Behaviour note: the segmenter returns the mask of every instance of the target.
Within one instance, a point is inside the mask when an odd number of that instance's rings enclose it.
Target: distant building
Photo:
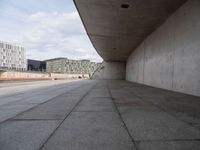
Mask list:
[[[46,62],[44,61],[42,61],[29,59],[27,60],[28,64],[27,69],[30,71],[36,71],[45,72],[46,70]]]
[[[100,64],[101,63],[90,62],[90,60],[72,60],[65,58],[56,58],[54,59],[46,60],[46,68],[47,72],[57,73],[61,73],[80,74],[91,74],[97,69]]]
[[[0,69],[20,70],[23,71],[27,69],[27,64],[26,57],[25,53],[26,51],[24,47],[18,46],[14,44],[9,43],[1,41],[0,42]]]

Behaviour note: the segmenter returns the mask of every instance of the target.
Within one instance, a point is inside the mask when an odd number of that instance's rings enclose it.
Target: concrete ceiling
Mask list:
[[[76,6],[78,10],[83,22],[88,35],[93,45],[99,54],[104,60],[109,61],[125,61],[133,50],[151,33],[159,26],[177,9],[187,0],[74,0]],[[127,8],[121,8],[122,4],[127,4],[130,6]]]

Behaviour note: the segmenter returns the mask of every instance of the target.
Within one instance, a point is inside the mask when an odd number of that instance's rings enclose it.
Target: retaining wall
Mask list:
[[[48,73],[32,72],[26,72],[10,71],[1,71],[0,74],[0,80],[40,80],[57,79],[72,79],[83,78],[81,79],[85,78],[89,78],[89,74],[66,74],[52,73]]]

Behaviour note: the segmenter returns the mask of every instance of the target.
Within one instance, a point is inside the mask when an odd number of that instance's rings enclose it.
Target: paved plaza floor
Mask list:
[[[77,81],[45,81],[18,83],[0,83],[0,150],[200,150],[200,98],[188,95],[143,85],[120,80],[82,80]]]

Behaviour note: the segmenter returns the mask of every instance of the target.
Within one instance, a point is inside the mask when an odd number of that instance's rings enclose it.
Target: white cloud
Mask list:
[[[26,21],[31,27],[23,33],[19,41],[23,43],[27,49],[28,57],[34,59],[46,59],[56,57],[67,57],[71,59],[89,59],[93,61],[101,61],[101,58],[97,54],[86,35],[85,31],[82,25],[81,21],[77,12],[65,13],[51,12],[53,13],[41,12],[37,12],[37,13],[26,15]]]
[[[40,12],[33,14],[29,16],[28,16],[27,20],[31,22],[32,23],[37,23],[37,26],[41,29],[51,32],[57,32],[62,33],[62,31],[63,31],[69,35],[79,34],[83,34],[84,32],[84,30],[81,24],[81,22],[79,18],[79,16],[77,12],[67,13],[62,13],[60,14],[56,12],[51,13]]]

